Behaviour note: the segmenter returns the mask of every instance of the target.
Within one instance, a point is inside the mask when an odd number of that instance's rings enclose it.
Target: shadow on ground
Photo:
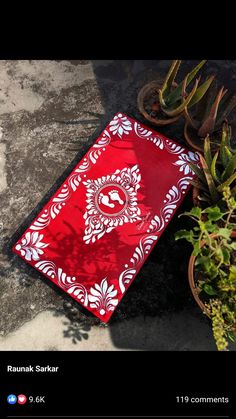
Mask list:
[[[164,75],[170,61],[133,60],[127,61],[92,61],[92,63],[101,104],[97,112],[90,80],[85,82],[79,90],[69,92],[77,100],[76,105],[81,117],[77,118],[76,109],[66,111],[62,111],[55,98],[53,103],[48,105],[50,109],[45,107],[44,113],[35,112],[30,124],[44,123],[46,128],[53,122],[56,126],[56,133],[61,125],[63,129],[62,141],[66,144],[66,132],[75,126],[82,127],[80,136],[70,143],[65,150],[79,151],[61,176],[56,175],[57,179],[52,187],[10,239],[6,234],[3,240],[3,258],[7,259],[2,275],[6,278],[11,269],[15,268],[19,287],[28,288],[28,298],[31,294],[35,300],[38,291],[42,308],[50,308],[56,316],[66,315],[64,337],[75,343],[88,338],[91,327],[99,324],[99,320],[91,315],[36,271],[11,252],[11,248],[48,200],[63,182],[76,164],[84,155],[112,117],[119,111],[123,112],[146,123],[138,111],[136,104],[138,91],[147,81],[152,80],[158,75]],[[190,292],[187,280],[187,264],[191,249],[185,242],[174,242],[174,233],[184,225],[186,228],[186,220],[178,219],[177,213],[133,283],[112,317],[109,328],[113,344],[121,349],[176,350],[216,350],[208,321],[196,306]],[[207,65],[207,73],[217,73],[219,78],[228,87],[235,88],[236,80],[236,61],[210,61]],[[161,128],[160,132],[183,144],[182,126],[181,122],[175,127]],[[189,195],[178,212],[185,210],[191,206],[191,198]],[[193,66],[196,62],[186,61],[183,66],[182,72]],[[60,101],[66,101],[68,93],[65,89]],[[40,173],[36,171],[35,176],[45,176],[43,168]],[[26,298],[22,297],[26,308],[30,312]],[[44,304],[44,298],[50,286],[51,290]],[[15,317],[9,312],[9,317],[13,325]],[[11,217],[18,209],[18,202],[14,207]],[[29,157],[24,168],[32,172],[32,168],[27,167]],[[48,286],[40,289],[38,282]],[[15,124],[7,118],[5,124]],[[22,157],[12,154],[16,161]],[[88,99],[84,110],[84,97]],[[52,153],[53,159],[55,150],[55,145]],[[27,311],[25,317],[30,316]],[[11,331],[11,325],[7,331]]]

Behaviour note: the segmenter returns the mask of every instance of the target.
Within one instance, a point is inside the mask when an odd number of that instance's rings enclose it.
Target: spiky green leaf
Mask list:
[[[199,166],[193,164],[189,162],[188,164],[192,170],[197,176],[201,181],[204,184],[206,184],[206,179],[204,173],[204,171],[198,167]]]
[[[229,148],[225,145],[222,145],[221,143],[220,152],[220,156],[224,169],[226,168],[228,164],[232,157],[232,154]]]
[[[171,91],[173,83],[174,82],[181,63],[181,60],[173,60],[169,70],[163,83],[161,90],[163,98],[167,98]]]
[[[215,203],[220,199],[220,196],[218,192],[212,176],[208,168],[205,160],[203,156],[199,153],[199,156],[202,168],[203,168],[207,183],[211,197],[211,198],[214,204]]]
[[[212,164],[212,157],[210,143],[210,138],[208,134],[204,140],[204,157],[207,164],[208,168],[210,168]]]
[[[212,163],[210,169],[211,174],[215,182],[219,184],[221,183],[221,181],[219,177],[217,172],[216,165],[219,153],[219,151],[217,151],[214,156],[212,160]]]
[[[181,95],[183,87],[184,81],[182,81],[178,86],[177,88],[172,91],[168,97],[167,105],[170,105],[177,102],[177,101],[181,100]],[[186,79],[186,88],[190,83],[193,79],[194,79],[196,75],[202,67],[206,62],[208,60],[202,60],[199,64],[195,66],[193,70],[189,73],[187,74]]]
[[[164,107],[162,109],[165,114],[170,117],[173,117],[178,115],[182,113],[187,105],[188,105],[195,93],[196,92],[199,81],[200,80],[196,80],[192,90],[189,94],[185,99],[184,98],[181,104],[180,102],[180,105],[174,108]],[[185,82],[186,84],[186,80],[185,78]]]
[[[190,101],[188,105],[188,108],[190,108],[201,100],[206,93],[209,88],[215,77],[214,75],[213,75],[208,78],[207,79],[200,87],[198,87],[195,93]]]
[[[226,187],[230,186],[236,179],[236,173],[234,173],[231,177],[224,182],[217,187],[218,192],[223,192],[223,189]],[[235,191],[236,193],[236,188],[233,192],[233,188],[231,191],[232,196],[233,195]]]
[[[234,173],[236,169],[236,154],[234,154],[227,165],[222,175],[222,180],[225,181],[229,179]]]

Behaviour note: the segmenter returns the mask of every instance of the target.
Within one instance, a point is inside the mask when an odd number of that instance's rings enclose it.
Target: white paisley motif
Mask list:
[[[153,143],[159,148],[162,150],[163,150],[164,146],[164,142],[163,138],[162,138],[156,134],[154,136],[153,132],[142,127],[139,123],[135,122],[134,125],[134,130],[137,136],[143,139],[145,139]]]
[[[38,232],[27,232],[23,238],[21,239],[21,243],[18,243],[15,247],[16,251],[20,251],[21,255],[22,256],[28,261],[34,260],[35,261],[39,260],[41,255],[45,254],[44,253],[43,249],[47,247],[49,244],[44,243],[41,241],[44,237],[42,233],[40,236]]]
[[[83,182],[87,189],[86,197],[87,197],[86,203],[87,201],[86,211],[84,215],[85,223],[85,233],[83,239],[86,244],[93,243],[101,238],[105,233],[109,233],[116,227],[129,222],[131,223],[141,219],[140,216],[141,212],[137,204],[137,191],[140,187],[141,175],[140,176],[138,165],[136,165],[131,168],[124,168],[121,170],[117,169],[112,175],[108,175],[94,180],[88,180]],[[102,196],[101,189],[107,185],[112,185],[113,188],[119,187],[123,190],[126,196],[126,203],[122,211],[117,214],[104,214],[99,208],[97,203],[99,194]],[[115,197],[117,196],[117,190],[115,189],[109,193]],[[107,201],[106,205],[111,206],[115,204],[111,204]]]
[[[130,282],[137,271],[137,266],[141,264],[144,260],[146,255],[149,253],[154,242],[158,240],[158,236],[154,235],[147,235],[149,236],[142,237],[132,256],[130,260],[132,267],[128,267],[128,265],[125,265],[125,270],[120,274],[119,279],[119,284],[120,290],[123,294],[128,286],[129,286]]]
[[[35,266],[36,268],[46,274],[53,279],[57,279],[58,283],[67,293],[76,297],[84,306],[88,306],[88,294],[86,289],[83,285],[76,282],[76,276],[69,276],[60,268],[57,269],[55,264],[53,262],[44,260],[36,263]]]
[[[165,139],[165,149],[171,154],[178,154],[176,155],[183,153],[185,150],[185,148],[184,148],[178,144],[176,143],[174,143],[168,139]]]
[[[53,279],[56,277],[56,266],[53,262],[45,260],[43,260],[41,261],[36,263],[35,266],[38,270],[42,271],[45,275],[46,274]]]
[[[120,274],[119,279],[119,284],[120,290],[123,294],[125,292],[126,288],[126,286],[128,286],[133,277],[136,272],[136,269],[131,268],[127,268],[129,269],[126,269]]]
[[[123,134],[129,134],[130,131],[132,131],[132,124],[127,117],[119,113],[120,114],[116,115],[110,123],[109,126],[109,131],[114,135],[118,134],[119,137],[122,138]]]
[[[179,171],[184,173],[184,175],[186,175],[190,174],[194,175],[194,173],[190,166],[189,167],[189,163],[198,164],[199,164],[199,158],[198,154],[190,151],[187,153],[183,153],[179,156],[178,160],[174,163],[173,164],[177,166],[179,166]]]
[[[146,236],[142,237],[139,243],[134,252],[132,258],[131,256],[130,262],[135,266],[139,264],[143,261],[145,257],[149,252],[153,243],[157,240],[158,236],[150,235],[148,236]]]

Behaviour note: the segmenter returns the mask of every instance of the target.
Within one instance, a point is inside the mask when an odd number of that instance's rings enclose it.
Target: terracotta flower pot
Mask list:
[[[192,149],[202,153],[204,152],[204,138],[201,139],[198,135],[196,130],[191,126],[188,120],[186,120],[184,128],[184,136],[186,141]],[[210,134],[211,138],[211,143],[212,151],[216,152],[219,148],[221,139],[220,140],[221,130],[219,130]],[[215,142],[215,147],[214,145]]]
[[[161,87],[163,83],[163,80],[155,80],[151,82],[150,82],[143,86],[138,95],[137,102],[138,108],[140,112],[145,118],[146,119],[153,124],[158,126],[162,126],[170,124],[175,122],[179,119],[181,115],[179,115],[175,117],[164,119],[159,119],[151,116],[146,110],[145,106],[145,102],[149,100],[153,97],[154,99],[154,95],[157,99],[158,97],[158,91]]]
[[[210,317],[209,311],[208,310],[205,305],[201,300],[199,297],[200,290],[197,287],[195,283],[194,274],[194,268],[195,264],[196,256],[191,255],[189,260],[188,271],[188,278],[190,287],[194,298],[201,310]],[[231,235],[232,238],[236,238],[236,230],[234,230]],[[215,238],[218,236],[215,234],[211,234],[212,239],[213,238]],[[200,246],[203,247],[205,243],[205,241],[202,241]]]
[[[203,152],[204,146],[204,141],[199,138],[195,131],[186,120],[184,128],[184,135],[185,139],[191,148],[199,152]],[[200,142],[202,141],[202,143]]]

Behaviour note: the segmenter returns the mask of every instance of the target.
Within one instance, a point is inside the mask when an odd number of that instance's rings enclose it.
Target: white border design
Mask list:
[[[185,193],[192,178],[193,177],[185,177],[178,181],[177,185],[173,185],[166,195],[166,196],[163,202],[163,206],[160,211],[159,214],[154,216],[148,228],[147,233],[153,232],[160,233],[164,228],[171,218],[172,215],[177,206],[177,204]]]
[[[51,261],[43,260],[35,264],[36,268],[46,274],[53,279],[58,281],[58,283],[67,293],[75,298],[86,307],[94,308],[98,310],[101,316],[105,315],[106,312],[113,311],[118,304],[118,299],[113,297],[116,297],[118,292],[115,288],[114,284],[108,286],[107,278],[103,279],[100,284],[96,283],[90,288],[90,292],[88,292],[84,285],[76,282],[76,277],[72,277],[67,275],[61,268],[57,268],[55,264]]]
[[[52,199],[52,203],[48,209],[44,210],[44,213],[39,216],[28,229],[35,230],[41,230],[48,226],[51,221],[56,218],[59,213],[70,197],[72,193],[76,191],[81,181],[81,174],[82,174],[90,170],[91,167],[96,163],[98,159],[109,144],[111,140],[111,136],[107,130],[105,130],[102,135],[102,138],[98,142],[93,145],[89,151],[87,156],[82,161],[74,170],[63,186],[59,193]]]
[[[159,237],[158,233],[161,233],[173,214],[179,201],[185,193],[193,177],[192,172],[188,164],[191,161],[196,164],[198,157],[197,153],[189,152],[183,147],[144,127],[137,122],[132,120],[125,115],[120,113],[115,116],[103,133],[101,137],[90,149],[86,155],[74,170],[56,195],[49,202],[48,206],[32,224],[28,230],[37,231],[42,230],[46,227],[58,216],[73,192],[77,190],[82,181],[82,177],[97,161],[111,141],[111,134],[125,141],[126,137],[134,130],[138,138],[152,142],[157,147],[161,150],[165,150],[172,154],[174,154],[179,157],[173,164],[179,167],[179,171],[185,175],[177,182],[177,185],[173,185],[168,192],[159,213],[155,215],[151,221],[146,235],[142,237],[138,245],[135,249],[129,263],[125,265],[125,269],[121,272],[118,279],[119,290],[123,295],[137,271],[141,266]],[[65,291],[79,301],[84,306],[97,311],[100,317],[114,310],[118,303],[117,290],[113,284],[109,284],[107,278],[103,278],[100,283],[96,283],[89,290],[82,284],[78,283],[75,276],[69,277],[61,268],[57,268],[54,262],[46,260],[37,260],[34,266],[40,271],[57,282]],[[42,250],[48,244],[41,242],[43,235],[39,235],[34,242],[39,244],[36,253],[32,250],[27,251],[24,255],[18,245],[22,246],[22,238],[15,244],[15,250],[20,253],[22,257],[29,261],[35,260],[33,256],[38,257],[43,254]],[[30,234],[29,231],[24,235]],[[36,236],[31,241],[33,242]]]

